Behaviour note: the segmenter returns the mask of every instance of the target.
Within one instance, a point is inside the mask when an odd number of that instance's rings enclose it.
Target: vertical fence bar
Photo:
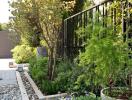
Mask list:
[[[111,23],[111,27],[113,24],[113,8],[111,6],[110,11]],[[112,5],[112,2],[110,2],[110,5]]]
[[[122,16],[122,31],[124,43],[127,39],[127,34],[124,33],[127,31],[128,24],[127,26],[128,22],[127,24],[125,17],[124,19],[124,13],[126,17],[127,15],[126,14],[128,13],[125,12],[126,4],[123,3],[123,0],[121,0],[121,4]]]
[[[105,5],[103,3],[103,16],[102,14],[103,18],[103,28],[105,25],[105,6],[104,8]]]
[[[83,13],[79,14],[79,28],[82,28],[83,23],[82,20],[82,14]],[[78,48],[79,50],[79,48],[82,43],[82,38],[79,38]]]
[[[76,32],[75,34],[76,26],[76,19],[75,18],[77,17],[73,17],[73,26],[74,30],[73,37],[73,45],[75,48],[75,38]]]
[[[87,13],[85,11],[83,15],[84,15],[83,21],[84,23],[83,27],[85,28],[86,26],[87,21],[86,16]]]
[[[131,40],[132,40],[132,28],[131,30],[132,24],[132,13],[128,13],[130,14],[129,17],[129,26],[128,39]],[[129,41],[128,44],[130,52],[129,53],[129,59],[132,59],[132,41]],[[132,8],[132,3],[130,1],[129,4],[129,8]],[[132,88],[132,84],[131,82],[131,86]],[[131,81],[132,83],[132,78]]]
[[[88,22],[92,25],[91,28],[93,29],[94,22],[93,21],[93,9],[89,11],[89,15],[90,21]],[[89,38],[91,38],[92,34],[90,32],[89,34]]]
[[[71,31],[71,27],[68,27],[71,25],[70,20],[71,19],[67,19],[67,55],[69,58],[70,54],[69,56],[70,50],[69,45],[70,41],[70,37],[69,36]]]
[[[64,20],[64,56],[63,54],[65,60],[67,57],[67,20]]]
[[[108,8],[107,7],[107,3],[105,3],[105,19],[106,17],[105,22],[105,27],[107,27],[107,18],[108,14],[107,10]]]
[[[121,4],[122,12],[122,33],[124,34],[126,30],[126,25],[124,17],[124,5],[122,0],[121,0]]]
[[[79,24],[78,26],[79,22],[79,16],[77,16],[75,17],[76,21],[76,31],[79,27]],[[75,34],[75,47],[78,47],[78,39],[79,41],[77,34]]]
[[[116,8],[114,8],[113,11],[113,21],[114,33],[116,32]]]
[[[99,13],[100,15],[99,10],[99,6],[97,6],[96,9],[97,15],[95,16],[97,19],[98,24],[99,22]],[[95,18],[95,20],[96,20],[96,19]]]
[[[88,11],[84,12],[84,31],[86,28],[88,23],[87,12]],[[86,36],[82,37],[85,39],[83,39],[85,43],[86,39]],[[84,32],[85,35],[88,33]]]

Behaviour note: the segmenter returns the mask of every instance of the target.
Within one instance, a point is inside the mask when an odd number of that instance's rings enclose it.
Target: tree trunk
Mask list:
[[[53,49],[50,49],[48,61],[48,79],[51,80],[52,76],[53,64],[54,63],[53,60],[54,56],[53,58]]]
[[[48,62],[48,78],[49,80],[53,80],[54,78],[55,71],[56,61],[56,48],[54,48],[50,49],[50,50]]]
[[[51,81],[52,79],[53,81],[55,72],[56,60],[56,48],[57,50],[56,46],[55,46],[53,54],[54,57],[53,60],[52,73]]]

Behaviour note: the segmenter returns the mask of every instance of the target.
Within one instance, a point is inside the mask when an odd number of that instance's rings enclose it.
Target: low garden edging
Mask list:
[[[18,84],[21,92],[22,100],[29,100],[25,87],[22,81],[22,79],[20,74],[17,70],[16,73],[17,78],[16,76]]]
[[[132,95],[132,90],[128,89],[130,88],[122,87],[112,87],[111,91],[111,95],[112,94],[114,93],[114,97],[113,94],[112,97],[108,95],[109,92],[109,89],[111,88],[108,87],[101,90],[101,99],[104,100],[130,100],[128,99],[132,100],[130,99]],[[105,92],[108,92],[107,95]],[[115,96],[115,94],[116,94],[116,95]]]
[[[40,100],[55,100],[60,98],[63,97],[67,96],[67,93],[63,93],[59,94],[51,95],[44,96],[35,83],[30,76],[26,70],[24,73],[26,77],[27,77],[29,81],[32,86],[32,87],[34,90],[39,99]]]
[[[116,99],[105,95],[103,92],[108,89],[110,88],[105,88],[101,90],[101,99],[104,100],[116,100]]]

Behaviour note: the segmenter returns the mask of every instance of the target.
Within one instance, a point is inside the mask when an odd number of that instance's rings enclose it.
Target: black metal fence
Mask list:
[[[132,20],[131,19],[131,15],[128,9],[132,6],[131,5],[127,0],[122,0],[119,2],[120,7],[116,8],[116,5],[114,5],[117,0],[107,0],[103,2],[86,10],[85,10],[67,18],[64,21],[64,43],[63,41],[64,49],[64,57],[73,58],[77,55],[79,54],[79,50],[84,50],[84,46],[82,44],[86,39],[86,37],[82,38],[81,38],[76,34],[76,30],[80,28],[81,27],[85,28],[86,27],[91,24],[94,26],[94,22],[95,20],[98,21],[99,24],[101,20],[104,27],[106,27],[111,24],[113,26],[113,30],[116,31],[117,29],[117,24],[122,24],[122,32],[124,33],[128,30],[126,29],[132,24],[130,24]],[[126,39],[126,37],[132,38],[132,32],[129,32],[129,35],[124,34],[125,39]],[[111,21],[109,22],[106,20],[110,19]],[[120,15],[117,14],[117,12],[120,12]],[[118,21],[119,17],[122,20]],[[112,5],[113,5],[113,7],[109,7]],[[97,15],[96,17],[96,13],[98,13]],[[130,46],[132,45],[131,43]],[[126,10],[127,8],[127,12]],[[86,32],[85,34],[87,34]],[[129,19],[131,20],[128,20]]]

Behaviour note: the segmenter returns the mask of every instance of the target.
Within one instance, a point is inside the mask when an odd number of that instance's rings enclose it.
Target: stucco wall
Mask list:
[[[14,44],[13,43],[9,37],[9,32],[7,31],[0,31],[0,58],[11,58],[12,56],[12,55],[10,51],[13,47],[14,49]]]

